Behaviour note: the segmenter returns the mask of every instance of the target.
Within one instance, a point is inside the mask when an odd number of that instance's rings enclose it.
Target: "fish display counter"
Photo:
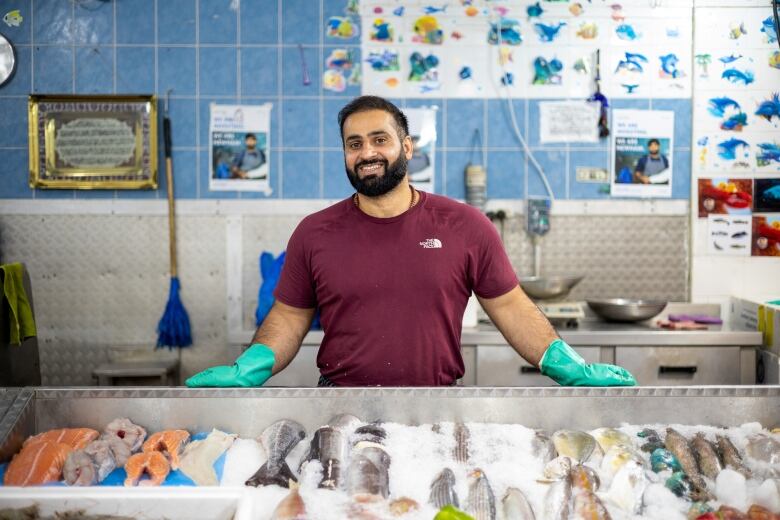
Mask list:
[[[271,388],[243,389],[129,388],[29,388],[19,391],[0,424],[0,514],[0,518],[62,518],[75,513],[80,518],[401,518],[554,519],[573,518],[780,518],[780,435],[772,430],[780,424],[780,386],[726,386],[720,387],[544,388]],[[23,464],[25,452],[34,452],[33,463]],[[41,470],[46,449],[55,453]]]

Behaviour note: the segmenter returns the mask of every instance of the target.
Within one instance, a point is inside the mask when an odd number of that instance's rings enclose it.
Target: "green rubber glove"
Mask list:
[[[607,364],[587,364],[582,357],[561,339],[556,339],[550,345],[543,355],[540,364],[541,373],[549,377],[563,386],[634,386],[638,383],[628,371],[621,367]]]
[[[451,505],[447,505],[438,512],[434,518],[434,520],[474,520],[473,517],[463,512]]]
[[[266,345],[255,343],[248,348],[242,355],[238,357],[232,366],[218,366],[209,368],[187,379],[185,383],[188,387],[253,387],[262,386],[271,376],[275,359],[273,351]]]

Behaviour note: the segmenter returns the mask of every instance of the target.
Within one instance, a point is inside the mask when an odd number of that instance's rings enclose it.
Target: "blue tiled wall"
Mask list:
[[[173,88],[170,107],[174,136],[175,191],[178,198],[266,198],[262,193],[208,192],[208,120],[210,103],[273,104],[271,165],[273,198],[339,198],[352,192],[344,173],[336,115],[341,106],[360,91],[356,86],[341,94],[321,89],[322,64],[333,49],[348,47],[359,55],[359,40],[334,40],[325,35],[325,21],[331,16],[344,16],[345,0],[144,0],[67,2],[62,0],[2,0],[2,14],[18,8],[25,20],[19,27],[0,26],[0,31],[15,43],[20,66],[11,82],[0,88],[0,198],[160,198],[165,196],[164,173],[157,191],[97,191],[33,190],[28,187],[27,95],[31,93],[163,93]],[[436,191],[457,198],[464,198],[463,173],[469,161],[471,137],[475,128],[481,131],[488,173],[488,196],[492,198],[520,198],[545,192],[540,179],[513,135],[505,100],[393,100],[404,107],[438,104],[439,149],[436,158]],[[608,141],[593,145],[543,145],[538,142],[538,100],[514,100],[518,123],[539,163],[545,168],[556,197],[572,199],[605,198],[600,185],[575,182],[576,166],[609,167]],[[691,100],[638,99],[612,102],[615,108],[674,109],[676,116],[673,198],[689,198]],[[301,43],[312,84],[302,85]]]

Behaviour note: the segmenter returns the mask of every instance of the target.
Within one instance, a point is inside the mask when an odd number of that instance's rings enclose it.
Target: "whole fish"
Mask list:
[[[736,154],[737,148],[742,147],[749,147],[749,145],[746,141],[733,138],[721,142],[717,144],[718,150],[718,155],[722,158],[728,160],[732,160],[736,159]]]
[[[511,487],[507,489],[502,501],[503,520],[535,520],[535,516],[533,510],[524,494],[517,488]]]
[[[597,444],[596,440],[590,435],[584,432],[575,430],[559,430],[553,434],[552,440],[558,454],[572,458],[577,462],[586,462],[590,457],[596,448]]]
[[[327,425],[337,429],[349,435],[359,428],[362,422],[358,417],[350,414],[338,414],[330,419],[327,424]]]
[[[641,514],[643,505],[643,498],[645,490],[649,483],[646,477],[642,466],[634,461],[630,461],[622,466],[612,480],[610,487],[606,495],[612,503],[629,513],[634,514]]]
[[[725,466],[734,470],[740,473],[747,478],[752,478],[752,472],[745,466],[737,449],[732,443],[729,438],[724,435],[716,435],[718,451],[722,459]]]
[[[736,55],[732,54],[729,56],[724,56],[719,58],[720,61],[725,64],[728,64],[738,60],[738,59],[742,58],[742,55]]]
[[[736,69],[731,68],[726,70],[722,74],[722,78],[725,79],[734,84],[740,84],[747,85],[752,84],[755,78],[752,72],[747,70],[743,71]]]
[[[459,505],[457,494],[455,490],[455,478],[454,473],[448,468],[444,468],[431,484],[430,491],[429,502],[438,509],[451,505],[457,508]]]
[[[709,478],[715,480],[718,474],[723,468],[722,464],[715,448],[701,433],[697,433],[692,440],[691,444],[699,466],[703,474]]]
[[[646,439],[646,442],[641,446],[641,450],[646,452],[651,453],[660,448],[665,448],[664,442],[662,442],[658,433],[654,430],[646,428],[642,430],[637,434],[640,438]]]
[[[570,504],[572,496],[572,486],[571,479],[568,475],[564,478],[556,481],[551,484],[546,494],[544,503],[545,517],[548,520],[569,520]]]
[[[288,487],[291,480],[296,483],[297,479],[288,466],[285,460],[294,447],[306,436],[304,427],[295,421],[284,419],[271,424],[261,434],[260,441],[268,456],[267,460],[250,479],[246,480],[246,485],[255,487],[275,484],[284,487]]]
[[[699,467],[694,454],[689,443],[685,437],[675,430],[671,428],[667,428],[667,433],[665,443],[666,448],[674,455],[680,464],[685,474],[688,478],[693,486],[693,491],[692,498],[697,499],[702,498],[705,500],[712,498],[706,489],[706,484],[701,475]]]
[[[637,39],[639,36],[630,24],[621,23],[615,30],[617,35],[620,39],[632,41]]]
[[[548,463],[556,457],[555,447],[547,434],[542,431],[536,431],[534,437],[531,442],[531,445],[533,454],[541,459],[544,464]]]
[[[573,505],[574,513],[580,518],[599,520],[609,520],[610,517],[605,507],[595,493],[598,488],[598,479],[594,477],[595,473],[579,463],[578,465],[572,467],[570,473],[570,479],[573,490]]]
[[[770,16],[762,21],[762,26],[760,30],[761,32],[765,33],[767,39],[767,43],[774,43],[778,41],[778,34],[773,18]]]
[[[631,446],[631,438],[625,433],[619,430],[612,428],[599,428],[589,433],[593,436],[601,448],[606,453],[613,445],[620,445]]]
[[[679,61],[678,57],[673,53],[661,56],[659,56],[661,63],[661,68],[664,73],[673,78],[677,78],[682,76],[682,72],[676,68]]]
[[[454,424],[454,430],[455,444],[453,452],[453,457],[456,462],[463,463],[467,463],[470,457],[469,448],[469,432],[465,424],[459,422]]]
[[[529,18],[536,17],[540,17],[544,11],[539,2],[534,3],[536,4],[529,5],[526,9],[527,14]]]
[[[281,500],[275,509],[270,520],[307,520],[306,508],[302,498],[299,493],[298,489],[298,485],[294,483],[290,483],[290,493]]]
[[[466,508],[466,512],[474,517],[474,520],[496,520],[496,509],[495,498],[487,478],[481,470],[477,469],[469,473],[469,490]]]
[[[326,426],[318,429],[319,451],[319,459],[323,467],[323,474],[322,479],[319,485],[320,488],[335,489],[340,488],[343,480],[342,473],[342,465],[345,464],[349,446],[349,439],[348,435],[336,428]]]

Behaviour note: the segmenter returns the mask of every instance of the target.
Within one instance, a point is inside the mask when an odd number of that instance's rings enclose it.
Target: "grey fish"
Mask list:
[[[386,499],[389,495],[389,470],[390,456],[380,447],[369,446],[362,449],[352,456],[347,475],[347,491],[352,497],[364,498],[377,497]]]
[[[708,500],[712,498],[706,489],[706,484],[703,480],[699,467],[690,445],[686,438],[672,428],[667,428],[667,433],[665,443],[666,448],[677,458],[685,474],[693,485],[693,492],[691,497],[695,500]]]
[[[454,427],[455,446],[453,452],[454,460],[460,463],[467,463],[470,457],[469,448],[469,432],[465,424],[457,422]]]
[[[81,486],[90,486],[95,485],[98,481],[98,472],[92,459],[84,450],[73,450],[68,454],[63,467],[63,476],[66,483],[70,485]]]
[[[268,456],[267,460],[250,479],[246,480],[246,485],[255,487],[275,484],[284,487],[288,487],[290,481],[297,482],[297,479],[284,460],[292,450],[306,435],[305,430],[302,425],[292,420],[284,419],[272,424],[265,429],[261,435],[260,440]]]
[[[545,514],[544,518],[548,520],[569,520],[570,504],[572,496],[572,486],[571,479],[568,475],[567,477],[553,482],[547,492],[545,498]]]
[[[358,417],[350,414],[338,414],[330,419],[327,424],[327,425],[337,429],[347,434],[351,434],[359,427],[362,422]]]
[[[532,440],[532,450],[534,454],[541,459],[544,464],[548,463],[556,457],[555,447],[547,434],[543,431],[536,431],[533,439]]]
[[[386,431],[377,423],[371,423],[355,429],[352,438],[353,445],[363,441],[381,444],[386,437]]]
[[[723,468],[722,464],[715,448],[701,433],[697,433],[692,440],[691,444],[699,466],[703,474],[709,478],[715,480],[718,474]]]
[[[747,478],[752,478],[752,472],[745,466],[737,449],[732,443],[729,438],[724,435],[716,435],[718,450],[725,466],[734,470],[740,473]]]
[[[431,484],[430,491],[429,502],[438,509],[440,509],[448,505],[452,505],[457,508],[460,506],[455,488],[455,477],[453,473],[449,468],[444,468]]]
[[[502,501],[503,520],[535,520],[535,516],[531,507],[525,495],[517,488],[512,487],[508,488]]]
[[[469,492],[465,511],[477,520],[495,520],[496,516],[496,507],[495,498],[487,478],[481,470],[477,469],[469,474]]]

